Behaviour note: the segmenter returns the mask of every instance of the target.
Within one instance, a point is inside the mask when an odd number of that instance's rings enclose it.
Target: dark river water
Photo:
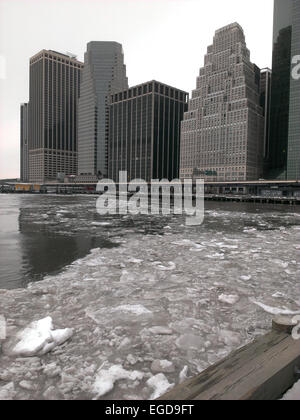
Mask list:
[[[12,195],[0,195],[0,289],[10,289],[26,287],[29,282],[40,281],[48,274],[57,274],[65,267],[88,254],[91,249],[100,248],[105,249],[118,247],[118,239],[122,240],[128,234],[139,236],[149,234],[164,234],[166,225],[171,225],[173,231],[182,226],[183,220],[181,216],[158,217],[146,216],[99,216],[96,211],[96,198],[92,196]],[[259,205],[255,204],[214,203],[206,202],[206,209],[208,213],[202,228],[216,233],[226,226],[226,230],[234,232],[245,228],[274,229],[295,225],[300,225],[299,215],[300,209],[293,207]],[[210,215],[213,211],[237,214],[249,214],[249,218],[245,217],[241,219],[233,217],[231,222],[223,225],[222,218],[211,218]],[[260,219],[256,222],[255,214],[259,215]],[[262,215],[266,224],[262,223]]]

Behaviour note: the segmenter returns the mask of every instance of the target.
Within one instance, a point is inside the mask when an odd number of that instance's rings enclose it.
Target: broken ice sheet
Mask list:
[[[144,372],[132,371],[128,371],[124,369],[121,365],[115,365],[107,369],[100,369],[97,374],[95,382],[93,386],[93,393],[96,394],[95,400],[105,395],[111,391],[114,387],[115,382],[125,379],[131,381],[138,381],[142,380],[144,376]]]
[[[46,318],[33,322],[27,327],[21,331],[16,335],[17,343],[9,352],[11,354],[15,356],[32,357],[38,355],[43,355],[51,351],[57,346],[61,345],[72,337],[74,331],[73,329],[53,330],[53,322],[51,317],[46,317]]]

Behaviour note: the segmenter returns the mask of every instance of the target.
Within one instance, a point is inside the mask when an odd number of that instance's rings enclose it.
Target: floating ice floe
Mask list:
[[[219,334],[220,340],[226,345],[230,347],[235,347],[239,345],[241,340],[241,337],[239,333],[233,331],[225,330],[221,330]]]
[[[170,262],[169,261],[168,266],[158,265],[156,266],[159,270],[164,271],[171,271],[176,269],[176,266],[174,262]]]
[[[53,350],[57,346],[61,345],[71,338],[73,334],[73,329],[69,329],[53,330],[53,324],[51,316],[38,321],[34,321],[26,328],[17,334],[18,342],[12,350],[12,354],[16,356],[31,357],[38,355],[43,355]]]
[[[109,222],[92,222],[91,225],[94,226],[111,226],[111,223]]]
[[[257,232],[257,229],[253,228],[246,228],[242,231],[245,233],[252,233]]]
[[[199,336],[197,336],[193,334],[182,334],[176,341],[176,346],[180,348],[185,350],[189,350],[193,349],[198,350],[203,346],[203,339]]]
[[[144,376],[144,372],[134,371],[128,371],[124,369],[122,365],[115,365],[107,369],[99,369],[96,379],[94,383],[92,391],[96,395],[95,399],[99,398],[113,390],[115,383],[120,380],[141,381]]]
[[[218,299],[219,301],[226,304],[232,305],[236,304],[239,300],[239,296],[237,295],[227,295],[223,294],[218,297]]]
[[[158,398],[167,392],[172,388],[173,388],[175,384],[171,384],[169,383],[167,378],[166,377],[163,373],[159,373],[148,380],[147,383],[148,386],[154,389],[154,391],[151,396],[149,400],[154,400]]]
[[[167,360],[154,360],[151,366],[151,370],[156,373],[171,373],[175,372],[175,368],[173,363]]]
[[[13,400],[16,394],[14,384],[13,382],[12,382],[5,385],[0,388],[0,401],[11,400]]]
[[[250,275],[246,276],[248,275],[244,275],[240,277],[242,279],[240,280],[247,281],[248,281],[252,279],[252,276]]]
[[[173,330],[169,328],[160,326],[156,326],[149,328],[149,331],[154,335],[173,335]]]
[[[282,400],[300,400],[300,381],[299,381],[283,396]]]
[[[249,301],[258,306],[264,310],[266,312],[273,315],[299,315],[300,313],[300,311],[294,311],[284,308],[278,308],[269,306],[250,298]]]
[[[137,316],[145,314],[151,314],[153,313],[143,306],[138,304],[134,305],[124,305],[114,308],[113,312],[119,312],[119,311],[123,312],[132,313]]]
[[[182,370],[179,375],[179,382],[180,384],[184,382],[188,379],[188,366],[185,366]]]

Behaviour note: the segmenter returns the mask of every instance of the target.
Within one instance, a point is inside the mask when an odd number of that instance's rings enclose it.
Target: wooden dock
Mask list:
[[[226,195],[205,195],[205,201],[227,202],[244,203],[268,204],[276,205],[281,204],[281,205],[298,206],[300,205],[300,197],[273,197],[253,196],[253,197],[242,195],[238,196]]]
[[[292,326],[278,324],[275,319],[272,332],[262,337],[235,352],[224,360],[210,367],[196,377],[188,380],[161,397],[160,400],[176,401],[183,400],[277,400],[300,379],[300,340],[295,340],[291,334]]]

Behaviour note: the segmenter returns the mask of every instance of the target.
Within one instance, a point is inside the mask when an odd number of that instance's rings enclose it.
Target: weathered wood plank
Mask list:
[[[167,394],[159,399],[164,400],[253,400],[271,400],[278,399],[286,390],[292,386],[295,380],[294,373],[295,366],[300,364],[300,341],[295,341],[289,334],[273,331],[265,336],[236,351],[224,360],[209,368],[197,376],[176,387]]]

